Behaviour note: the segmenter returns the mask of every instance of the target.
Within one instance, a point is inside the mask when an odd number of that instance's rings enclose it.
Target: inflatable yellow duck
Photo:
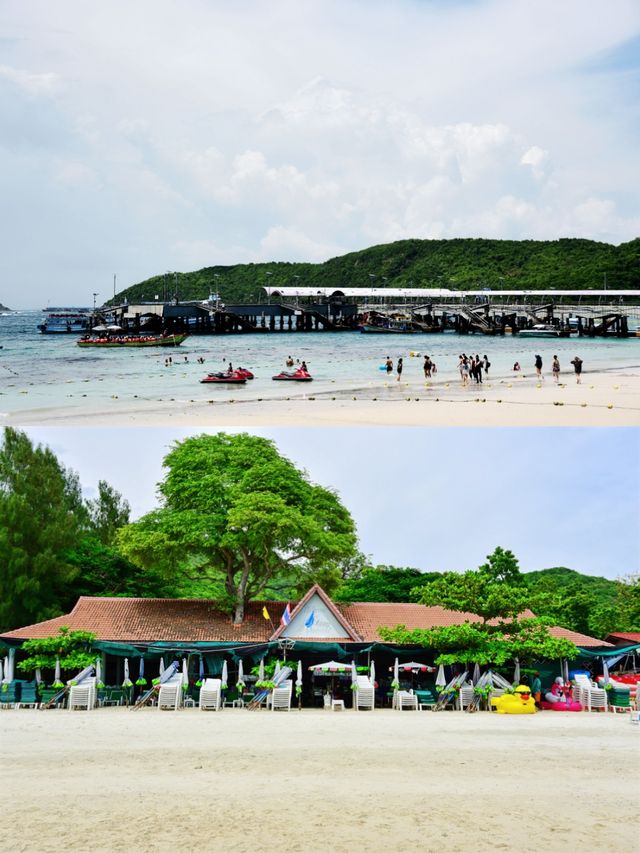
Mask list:
[[[530,688],[524,685],[521,685],[516,688],[514,693],[505,694],[491,699],[491,703],[500,714],[531,714],[536,713],[535,701],[531,695]]]

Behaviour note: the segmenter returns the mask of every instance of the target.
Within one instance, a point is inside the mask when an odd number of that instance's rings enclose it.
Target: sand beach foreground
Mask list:
[[[84,712],[20,710],[0,712],[2,752],[3,848],[15,851],[93,850],[104,851],[343,851],[528,850],[565,851],[569,849],[612,851],[635,849],[640,798],[637,769],[640,734],[625,715],[543,713],[525,717],[488,714],[377,711],[369,713],[307,711],[276,714],[235,710],[207,714],[194,709],[172,712],[118,709]]]

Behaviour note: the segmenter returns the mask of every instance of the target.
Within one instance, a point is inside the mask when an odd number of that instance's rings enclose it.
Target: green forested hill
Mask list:
[[[640,238],[618,246],[582,239],[563,239],[555,241],[464,239],[438,240],[407,240],[376,246],[329,260],[321,264],[303,263],[266,263],[208,267],[198,271],[178,273],[178,292],[181,300],[202,299],[217,290],[225,301],[253,300],[259,297],[261,286],[358,287],[446,287],[454,289],[527,289],[560,288],[581,289],[602,288],[605,275],[610,289],[637,288],[640,284]],[[124,297],[132,301],[174,295],[174,277],[159,275],[124,290],[117,297],[118,301]]]
[[[640,629],[640,583],[637,575],[628,577],[625,581],[585,575],[567,568],[558,567],[525,573],[521,576],[531,592],[530,608],[538,615],[549,618],[557,625],[579,631],[586,634],[602,638],[612,631],[631,631]]]

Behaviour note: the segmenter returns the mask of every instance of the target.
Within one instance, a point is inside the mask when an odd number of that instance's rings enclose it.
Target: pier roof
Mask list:
[[[437,299],[462,299],[472,297],[500,298],[505,297],[585,297],[606,298],[619,297],[640,298],[640,290],[595,290],[544,289],[538,290],[495,290],[491,289],[455,290],[444,288],[357,288],[264,286],[263,291],[269,296],[315,298],[320,297],[329,298],[339,296],[369,298],[404,298],[432,300]]]

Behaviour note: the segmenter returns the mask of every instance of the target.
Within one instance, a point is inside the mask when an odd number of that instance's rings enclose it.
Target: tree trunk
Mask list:
[[[235,607],[233,623],[236,624],[241,624],[244,619],[244,614],[245,604],[244,600],[238,600]]]

